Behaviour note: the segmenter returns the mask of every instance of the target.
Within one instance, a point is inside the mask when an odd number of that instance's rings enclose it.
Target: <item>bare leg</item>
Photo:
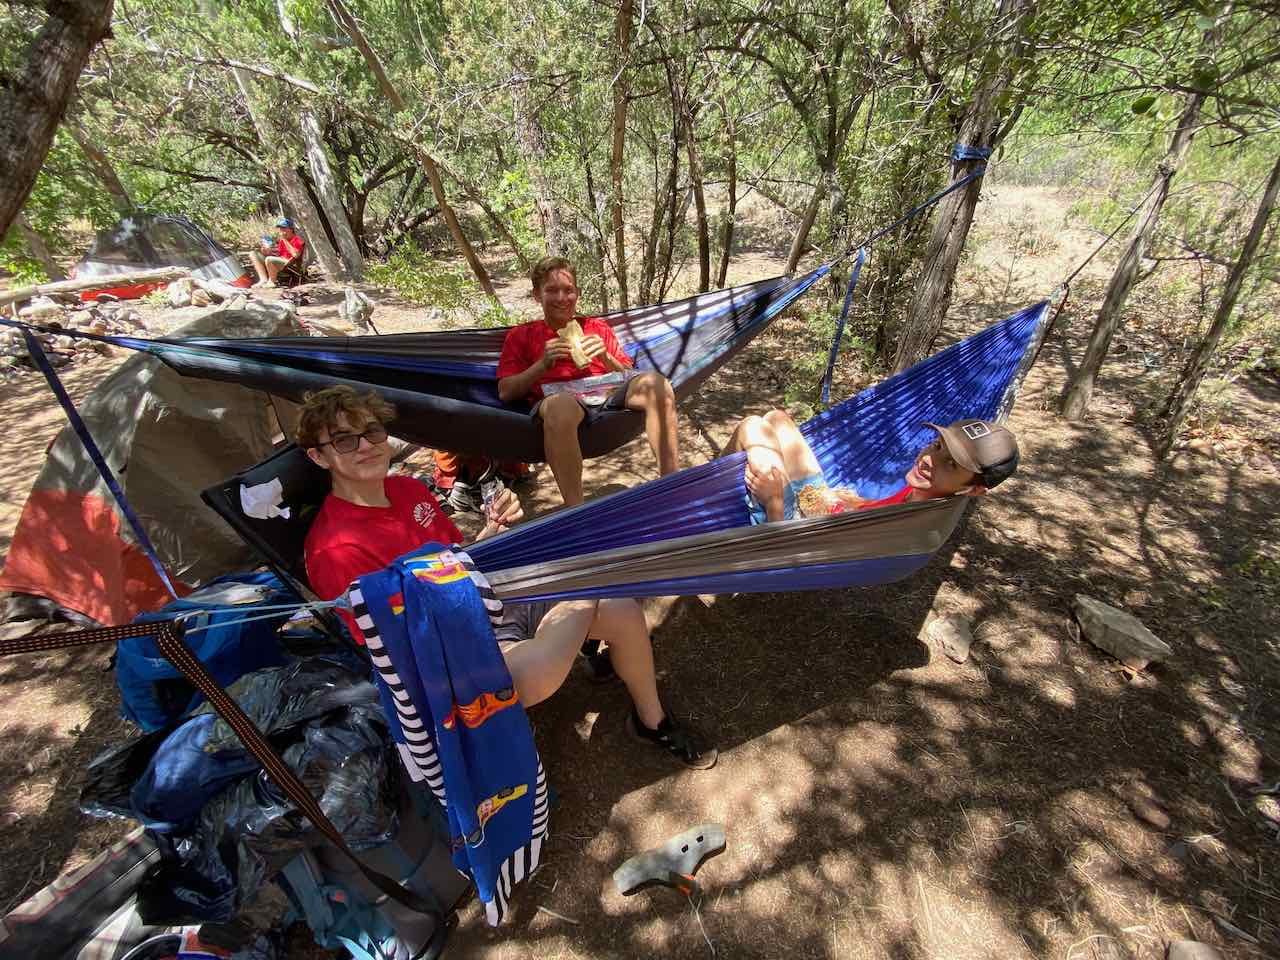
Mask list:
[[[786,471],[790,478],[797,480],[823,473],[822,469],[806,440],[791,417],[783,411],[775,409],[769,412],[764,418],[772,430],[777,441]]]
[[[258,283],[266,283],[270,279],[268,275],[265,260],[262,254],[257,251],[251,251],[250,255],[253,266],[258,276]]]
[[[270,282],[274,284],[276,281],[279,273],[282,268],[288,261],[281,257],[270,256],[266,258],[266,268]]]
[[[534,636],[508,649],[504,656],[523,705],[528,708],[552,695],[564,682],[584,641],[589,635],[607,640],[615,669],[626,685],[642,722],[654,729],[662,722],[664,715],[657,693],[654,664],[646,620],[638,603],[627,598],[597,601],[568,601],[557,604],[545,615]]]
[[[646,436],[657,461],[660,475],[665,475],[679,470],[678,431],[678,418],[673,390],[669,381],[658,373],[646,372],[634,378],[629,382],[624,403],[629,410],[644,410],[646,419]]]
[[[577,430],[586,414],[574,396],[567,394],[558,394],[546,398],[538,408],[538,415],[543,422],[544,448],[546,458],[555,478],[564,503],[568,506],[576,506],[583,502],[582,482],[583,460]]]
[[[642,722],[651,729],[656,728],[665,716],[657,692],[654,661],[647,623],[642,609],[636,601],[629,599],[607,599],[600,601],[596,619],[590,630],[590,636],[607,640],[610,658],[616,672],[627,688]]]
[[[543,618],[534,636],[509,648],[503,655],[522,703],[527,708],[547,698],[559,688],[568,674],[597,614],[597,601],[567,601],[554,605]]]
[[[767,519],[772,523],[785,518],[785,486],[790,480],[782,455],[780,440],[766,417],[748,416],[739,423],[725,448],[720,453],[724,456],[745,451],[748,464],[746,482],[751,493],[764,507]],[[774,477],[775,484],[766,489],[758,487],[752,488],[751,474],[765,479],[774,475],[776,470],[781,477]]]

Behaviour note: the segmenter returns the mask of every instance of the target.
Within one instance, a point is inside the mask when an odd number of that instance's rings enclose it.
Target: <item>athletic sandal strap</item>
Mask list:
[[[668,713],[656,729],[652,729],[643,724],[633,706],[628,722],[629,730],[635,738],[664,749],[683,764],[694,769],[708,769],[717,762],[718,750],[704,742],[703,738]]]

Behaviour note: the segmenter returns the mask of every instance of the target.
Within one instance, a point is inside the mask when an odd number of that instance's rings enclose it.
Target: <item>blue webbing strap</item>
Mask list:
[[[117,502],[139,543],[168,592],[175,599],[179,598],[153,546],[104,457],[92,437],[44,352],[38,340],[28,329],[22,331],[30,357],[46,379],[62,407],[70,423]]]
[[[952,163],[974,160],[986,160],[991,156],[992,152],[991,148],[974,146],[958,143],[954,145],[951,157]]]
[[[831,346],[821,392],[821,402],[824,406],[829,403],[830,390],[833,373],[848,315],[854,290],[866,257],[866,248],[859,248],[856,262],[852,269],[842,307]]]

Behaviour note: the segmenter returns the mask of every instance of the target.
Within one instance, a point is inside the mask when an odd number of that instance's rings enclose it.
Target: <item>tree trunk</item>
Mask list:
[[[611,212],[614,244],[615,270],[618,283],[621,309],[626,310],[629,304],[623,187],[627,114],[629,89],[627,67],[630,50],[634,0],[621,0],[616,20],[613,89],[612,139],[610,168],[611,182]]]
[[[696,216],[696,231],[699,260],[699,292],[707,292],[710,288],[710,237],[703,183],[703,170],[695,132],[695,108],[690,105],[683,89],[679,93],[685,125],[685,142],[689,166],[690,185],[693,192]]]
[[[1171,183],[1183,161],[1193,139],[1204,96],[1199,94],[1188,95],[1184,110],[1165,156],[1158,167],[1151,191],[1140,209],[1131,239],[1111,279],[1081,364],[1065,390],[1062,402],[1062,414],[1070,421],[1080,421],[1086,414],[1096,379],[1115,333],[1119,329],[1126,300],[1137,280],[1141,262],[1170,191]]]
[[[804,212],[789,252],[785,273],[789,275],[794,273],[801,258],[807,247],[807,239],[816,220],[825,191],[825,181],[815,187]]]
[[[136,271],[42,284],[0,291],[0,307],[29,300],[36,296],[88,291],[113,287],[153,282],[164,283],[189,276],[191,271],[186,267],[166,267],[154,269]]]
[[[278,139],[272,127],[268,122],[258,99],[252,76],[242,68],[232,68],[233,75],[244,98],[251,122],[259,136],[269,167],[279,183],[283,198],[299,222],[308,248],[315,257],[324,273],[332,279],[343,278],[346,267],[329,239],[321,214],[314,204],[306,185],[290,163],[281,161]]]
[[[67,0],[49,3],[47,19],[27,49],[24,64],[15,65],[0,84],[0,190],[0,237],[6,232],[28,198],[82,70],[96,44],[109,35],[113,0]]]
[[[456,247],[466,261],[486,295],[496,298],[496,293],[488,274],[462,230],[455,214],[447,199],[437,164],[430,154],[419,147],[416,152],[428,177],[437,205],[443,215]],[[379,57],[360,27],[359,23],[341,0],[327,0],[330,10],[360,51],[384,96],[398,113],[406,110],[405,102],[387,76]]]
[[[82,128],[78,122],[72,120],[65,125],[67,130],[80,148],[94,174],[105,189],[117,211],[123,215],[127,215],[135,209],[135,204],[116,172],[114,167],[106,153],[94,143],[89,133]]]
[[[40,264],[49,280],[54,282],[66,280],[66,276],[52,256],[46,244],[43,239],[30,224],[23,213],[19,212],[15,218],[14,225],[23,237],[33,259]]]
[[[735,224],[737,195],[736,124],[722,102],[721,107],[724,115],[727,137],[727,206],[721,239],[721,255],[716,277],[716,288],[722,288],[726,286],[727,271],[730,263]]]
[[[1232,268],[1209,330],[1194,350],[1164,407],[1161,415],[1169,417],[1161,450],[1162,455],[1167,455],[1189,410],[1198,388],[1206,374],[1213,354],[1225,331],[1235,307],[1243,282],[1263,237],[1268,220],[1275,207],[1280,187],[1280,157],[1271,172],[1245,244]]]
[[[348,276],[354,280],[361,280],[364,270],[364,260],[347,212],[339,197],[336,182],[325,149],[318,119],[312,110],[304,107],[300,110],[299,123],[316,193],[331,228],[338,250],[345,265]]]
[[[930,352],[942,328],[951,300],[956,270],[970,231],[983,182],[979,179],[942,200],[937,208],[920,275],[917,281],[895,357],[895,372],[903,370],[922,359]],[[1007,22],[1013,38],[1009,49],[992,74],[980,81],[960,126],[959,139],[962,144],[991,150],[996,146],[1001,117],[997,104],[1012,80],[1012,72],[1006,65],[1022,41],[1023,29],[1034,9],[1034,0],[1001,0],[993,27],[1002,28]],[[984,164],[986,160],[964,160],[953,164],[950,183],[954,184]]]
[[[517,134],[531,160],[531,173],[537,194],[536,203],[543,233],[546,255],[560,256],[564,249],[563,229],[558,205],[546,170],[548,153],[545,135],[535,110],[531,109],[528,84],[521,86],[515,101],[517,110],[516,121]]]

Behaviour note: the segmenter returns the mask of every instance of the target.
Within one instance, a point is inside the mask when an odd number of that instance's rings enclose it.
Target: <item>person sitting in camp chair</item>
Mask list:
[[[332,486],[306,536],[304,549],[307,574],[311,587],[322,600],[339,597],[357,577],[379,570],[404,554],[432,542],[448,546],[459,543],[463,537],[422,482],[406,476],[388,476],[392,456],[385,424],[394,417],[394,408],[375,394],[360,395],[350,387],[336,386],[305,396],[295,440],[315,463],[329,472]],[[562,685],[580,648],[589,637],[605,641],[615,670],[634,701],[626,724],[634,737],[664,750],[689,767],[708,768],[716,762],[717,752],[667,711],[659,698],[647,622],[638,602],[629,598],[504,604],[504,621],[495,632],[519,697],[526,708],[546,699]],[[487,522],[477,540],[501,532],[524,515],[514,493],[504,490],[488,508]],[[341,611],[357,639],[363,639],[349,612]]]
[[[574,265],[563,257],[547,257],[538,262],[531,273],[533,296],[542,308],[544,318],[514,327],[506,336],[498,364],[498,393],[504,403],[530,402],[530,414],[542,423],[545,455],[566,506],[583,503],[582,478],[583,458],[577,429],[585,420],[588,424],[607,412],[625,409],[644,411],[646,435],[663,476],[679,468],[677,418],[674,392],[668,379],[653,371],[636,374],[605,393],[574,388],[587,378],[632,372],[633,362],[622,349],[608,322],[596,317],[579,317],[575,314],[579,296]]]
[[[939,436],[919,453],[904,477],[904,487],[883,499],[865,499],[852,490],[829,487],[819,462],[792,418],[779,409],[762,416],[749,416],[739,423],[721,455],[746,451],[745,479],[752,524],[826,515],[956,495],[979,496],[1014,474],[1019,461],[1017,442],[1011,431],[1000,425],[976,419],[964,419],[947,426],[928,424]]]
[[[277,236],[273,244],[268,237],[263,237],[259,250],[251,251],[251,258],[259,279],[254,287],[270,287],[275,285],[282,274],[300,270],[305,248],[305,241],[296,231],[293,222],[287,218],[280,218],[275,225]]]

